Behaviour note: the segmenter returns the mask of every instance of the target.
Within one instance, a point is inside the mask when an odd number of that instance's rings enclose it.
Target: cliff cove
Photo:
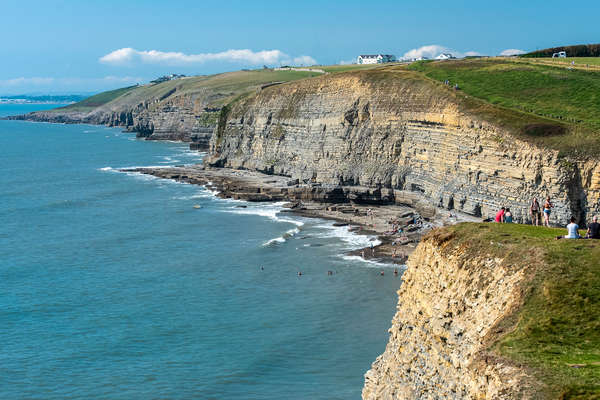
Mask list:
[[[13,119],[73,123],[84,122],[119,126],[149,140],[182,140],[208,152],[201,165],[172,165],[167,168],[128,168],[123,171],[201,185],[220,191],[220,197],[258,202],[285,201],[292,213],[329,218],[381,236],[383,244],[373,252],[380,261],[404,263],[404,255],[410,255],[387,348],[367,373],[362,398],[501,399],[526,398],[593,398],[598,392],[598,267],[596,242],[551,242],[562,230],[521,225],[530,223],[530,199],[549,196],[553,200],[552,225],[563,226],[573,216],[582,228],[600,209],[600,165],[598,159],[598,105],[593,94],[600,86],[597,70],[573,70],[532,60],[498,58],[366,67],[346,70],[324,68],[322,73],[283,75],[281,71],[243,71],[125,90],[107,95],[102,101],[18,116]],[[472,224],[460,221],[481,221],[492,217],[500,207],[509,207],[519,225]],[[238,85],[227,93],[220,90],[228,79],[238,79]],[[402,230],[385,237],[394,218]],[[383,217],[375,224],[368,209]],[[558,95],[572,90],[587,96]],[[397,248],[403,248],[398,258],[392,256]]]

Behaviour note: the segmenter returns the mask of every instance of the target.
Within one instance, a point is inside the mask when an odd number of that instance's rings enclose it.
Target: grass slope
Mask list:
[[[130,86],[100,93],[84,99],[76,103],[57,109],[58,110],[79,110],[92,109],[103,105],[114,100],[124,94],[133,90],[138,86]]]
[[[555,235],[566,234],[566,229],[546,228],[515,224],[485,224],[465,223],[446,228],[467,251],[474,256],[485,254],[504,258],[504,262],[517,268],[523,268],[533,275],[527,286],[522,307],[504,324],[509,333],[502,336],[492,346],[495,351],[527,367],[547,388],[547,393],[540,393],[540,398],[583,399],[600,399],[600,240],[554,240]]]
[[[600,66],[600,57],[568,57],[566,58],[550,58],[534,59],[526,60],[532,62],[543,62],[548,63],[552,65],[561,65],[563,64],[569,66],[574,62],[574,66],[587,66],[585,65],[594,66]]]
[[[448,79],[451,85],[458,84],[462,93],[497,107],[494,118],[511,128],[524,139],[559,150],[567,154],[591,155],[596,156],[600,153],[600,71],[569,70],[564,68],[525,62],[516,62],[504,59],[475,59],[437,62],[420,62],[412,64],[408,68],[436,81],[442,82]],[[502,111],[512,109],[513,113]]]
[[[320,73],[305,71],[278,71],[266,69],[260,70],[238,71],[207,76],[198,76],[163,82],[158,84],[150,84],[125,88],[104,92],[88,98],[80,102],[55,110],[56,112],[73,111],[89,112],[99,107],[114,109],[127,109],[143,102],[149,102],[153,106],[159,106],[153,100],[161,100],[172,95],[182,95],[189,94],[201,96],[209,102],[208,107],[220,107],[241,95],[252,92],[263,85],[276,82],[288,82],[320,75]]]

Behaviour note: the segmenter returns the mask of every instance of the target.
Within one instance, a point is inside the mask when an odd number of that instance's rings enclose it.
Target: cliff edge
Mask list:
[[[425,238],[410,257],[400,290],[397,311],[392,321],[389,342],[384,353],[379,356],[365,376],[363,399],[555,399],[564,398],[591,399],[600,397],[600,336],[599,332],[600,304],[600,244],[595,241],[553,240],[558,230],[506,224],[462,224],[434,231]]]

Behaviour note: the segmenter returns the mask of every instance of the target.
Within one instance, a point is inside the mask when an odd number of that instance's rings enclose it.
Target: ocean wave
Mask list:
[[[274,245],[278,243],[283,243],[286,241],[285,238],[281,237],[276,237],[278,238],[271,239],[262,244],[263,247],[268,247]]]
[[[120,171],[123,170],[133,169],[148,168],[152,168],[156,169],[163,168],[169,168],[172,166],[164,165],[151,165],[147,166],[133,166],[115,167],[111,167],[109,166],[96,169],[99,171],[110,172],[135,173],[139,173],[141,172],[133,171]]]
[[[340,238],[346,245],[349,250],[354,250],[367,247],[380,245],[381,241],[376,236],[370,235],[366,235],[354,232],[348,230],[348,226],[333,226],[333,222],[329,224],[323,224],[315,226],[316,228],[320,228],[324,230],[324,232],[316,234],[315,237],[328,238]]]
[[[403,271],[407,268],[405,264],[400,265],[392,263],[388,263],[380,262],[375,260],[365,259],[359,256],[351,255],[340,255],[343,260],[350,261],[359,261],[365,264],[366,267],[375,268],[391,268],[398,269],[399,271]]]
[[[147,181],[159,181],[165,184],[189,184],[186,182],[181,182],[169,179],[165,179],[151,175],[136,171],[123,171],[122,169],[148,168],[166,168],[170,166],[139,166],[121,167],[115,168],[108,166],[97,169],[99,171],[104,172],[125,174],[138,180]]]
[[[301,221],[288,218],[279,217],[278,215],[282,209],[282,205],[287,202],[277,202],[275,203],[265,204],[258,206],[253,205],[249,205],[245,208],[234,207],[226,209],[223,211],[230,213],[242,215],[256,215],[266,217],[272,220],[277,222],[288,223],[293,224],[299,227],[303,226],[305,223]]]
[[[261,246],[266,247],[279,243],[283,243],[287,241],[287,240],[300,232],[300,228],[294,228],[285,232],[282,236],[268,240]]]

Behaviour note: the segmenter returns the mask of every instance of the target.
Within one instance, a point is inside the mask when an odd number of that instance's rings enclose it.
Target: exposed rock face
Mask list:
[[[522,285],[528,277],[526,270],[503,263],[501,259],[483,256],[475,258],[465,256],[464,249],[451,243],[440,244],[430,240],[422,241],[408,260],[408,268],[404,274],[396,314],[393,318],[389,341],[384,353],[379,356],[365,376],[363,399],[506,399],[529,398],[534,389],[531,380],[523,370],[485,350],[497,332],[498,323],[516,307],[522,298]]]
[[[493,216],[501,206],[510,207],[517,221],[529,220],[528,208],[532,198],[550,195],[556,207],[551,218],[552,222],[564,224],[572,214],[582,219],[588,214],[599,212],[600,170],[595,162],[575,162],[560,158],[557,152],[541,149],[515,139],[499,128],[460,110],[452,92],[440,89],[436,84],[412,78],[410,74],[397,71],[386,76],[362,73],[333,75],[271,87],[221,113],[221,121],[211,141],[210,157],[206,160],[214,166],[251,169],[269,173],[289,176],[300,181],[336,185],[358,185],[412,193],[424,201],[483,217]]]

